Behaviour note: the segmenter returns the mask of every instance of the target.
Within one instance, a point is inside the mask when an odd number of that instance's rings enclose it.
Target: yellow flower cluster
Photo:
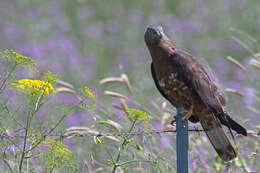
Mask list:
[[[132,121],[136,119],[137,120],[142,121],[146,121],[150,120],[150,116],[145,112],[140,110],[134,109],[127,109],[128,118]]]
[[[51,93],[55,93],[55,90],[51,83],[46,82],[42,80],[23,79],[20,80],[16,82],[11,83],[13,86],[26,92],[27,91],[33,96],[40,95],[38,94],[50,95]]]
[[[92,99],[96,101],[97,99],[97,98],[93,92],[92,93],[91,89],[86,86],[85,85],[84,90],[85,92],[87,97]]]
[[[64,145],[61,141],[53,140],[52,140],[48,137],[47,136],[44,142],[43,140],[43,145],[44,143],[47,148],[47,150],[53,154],[54,154],[56,160],[58,160],[62,162],[66,159],[72,158],[73,157],[71,152],[66,145]]]
[[[6,58],[10,58],[14,57],[15,58],[15,62],[16,64],[29,63],[34,63],[34,60],[31,58],[27,56],[24,56],[18,53],[11,49],[9,50],[10,49],[6,49],[5,51],[4,49],[4,54],[6,54]],[[10,57],[11,56],[13,57]]]

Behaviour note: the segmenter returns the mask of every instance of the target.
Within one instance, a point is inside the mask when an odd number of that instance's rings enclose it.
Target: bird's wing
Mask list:
[[[176,50],[171,56],[172,64],[173,68],[177,70],[179,78],[184,82],[191,88],[195,90],[205,104],[211,109],[214,114],[221,122],[223,124],[227,126],[234,140],[233,132],[229,129],[235,130],[239,134],[247,135],[246,129],[237,123],[233,120],[229,116],[225,111],[225,98],[221,94],[214,82],[210,78],[205,70],[202,65],[201,65],[190,55],[180,50]]]
[[[176,50],[171,56],[171,59],[173,67],[177,70],[179,78],[184,81],[187,85],[195,90],[205,104],[216,114],[223,113],[223,108],[225,104],[225,99],[219,93],[217,86],[212,82],[210,78],[204,69],[202,65],[199,64],[197,60],[195,60],[192,56],[187,53],[180,50]]]
[[[230,141],[226,135],[219,121],[214,115],[213,113],[209,113],[208,115],[202,115],[199,117],[202,126],[209,139],[216,151],[219,155],[224,161],[229,161],[235,158],[236,156],[235,150],[234,149]],[[176,105],[171,99],[167,98],[167,96],[163,91],[159,85],[158,83],[158,79],[156,77],[154,67],[152,62],[151,67],[152,77],[153,77],[155,84],[160,93],[169,101],[176,107]]]
[[[182,51],[178,50],[171,55],[173,68],[176,68],[179,78],[189,86],[195,90],[202,100],[212,111],[210,111],[206,114],[197,115],[203,128],[215,150],[224,161],[229,161],[235,158],[236,154],[234,149],[229,139],[223,129],[219,120],[215,115],[218,114],[223,116],[223,109],[225,102],[221,99],[225,99],[219,95],[217,86],[213,83],[208,75],[202,66],[190,55]]]

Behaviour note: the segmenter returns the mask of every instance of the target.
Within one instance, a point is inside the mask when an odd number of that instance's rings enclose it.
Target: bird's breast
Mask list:
[[[158,83],[160,87],[161,87],[163,91],[167,96],[168,98],[172,100],[176,103],[178,103],[178,106],[182,106],[189,107],[191,104],[191,98],[194,94],[192,93],[194,92],[192,88],[190,88],[181,80],[180,79],[177,72],[174,71],[167,74],[160,76],[159,77]]]
[[[154,62],[153,61],[154,65],[155,76],[157,80],[157,82],[161,90],[169,101],[175,103],[173,104],[177,107],[183,107],[186,109],[190,109],[191,105],[193,105],[194,109],[194,114],[200,114],[208,110],[207,106],[204,103],[200,97],[195,90],[195,89],[187,85],[182,78],[182,74],[176,69],[172,66],[170,62],[158,63]]]

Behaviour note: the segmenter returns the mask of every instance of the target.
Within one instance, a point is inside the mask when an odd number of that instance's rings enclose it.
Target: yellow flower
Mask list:
[[[134,109],[127,109],[127,113],[128,117],[131,121],[136,120],[134,119],[141,121],[145,121],[150,120],[150,116],[145,112],[140,110]]]
[[[56,160],[60,160],[62,162],[65,160],[63,159],[67,159],[72,157],[72,153],[71,152],[66,145],[65,145],[60,141],[56,140],[52,140],[48,137],[47,136],[44,142],[43,140],[43,145],[44,143],[47,148],[47,150],[53,154],[54,154],[54,155],[56,159]]]
[[[6,58],[11,59],[9,58],[14,58],[14,62],[17,64],[33,63],[35,62],[33,59],[27,56],[24,56],[18,53],[11,49],[9,49],[11,50],[7,49],[5,50],[4,51],[5,56],[6,54]]]
[[[29,92],[30,94],[30,95],[34,96],[42,94],[46,96],[46,95],[50,95],[51,93],[55,93],[55,90],[51,83],[46,82],[42,80],[23,79],[20,80],[16,82],[13,82],[10,84],[17,88],[25,92]]]
[[[4,52],[5,54],[9,54],[9,50],[7,49],[5,49]]]
[[[86,86],[85,85],[84,90],[85,92],[87,97],[90,98],[91,98],[96,101],[97,99],[97,98],[93,92],[92,93],[91,89]]]

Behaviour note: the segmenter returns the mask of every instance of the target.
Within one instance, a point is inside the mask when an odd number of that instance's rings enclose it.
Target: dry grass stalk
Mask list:
[[[257,53],[253,56],[257,58],[258,57],[260,57],[260,53]]]
[[[104,94],[109,96],[123,98],[128,98],[126,96],[119,93],[114,92],[110,91],[105,91]]]
[[[245,49],[251,53],[253,56],[255,54],[253,50],[248,46],[246,45],[248,44],[246,44],[239,39],[233,36],[232,35],[232,39],[240,45]]]
[[[74,89],[73,85],[69,83],[59,80],[58,80],[55,82],[59,85],[62,85],[69,88]]]
[[[251,120],[249,119],[244,119],[243,122],[243,124],[250,123]]]
[[[241,92],[234,89],[228,88],[226,88],[225,91],[227,92],[241,96],[244,96],[244,93]]]
[[[162,114],[165,112],[156,104],[158,103],[156,103],[152,100],[151,99],[150,103],[156,110]]]
[[[127,114],[128,107],[124,99],[120,99],[121,108],[123,109],[126,114]]]
[[[102,85],[109,83],[117,82],[121,82],[125,84],[129,92],[132,94],[133,92],[132,88],[130,84],[128,76],[126,74],[122,74],[120,78],[118,77],[109,77],[104,79],[99,82],[101,86]]]
[[[247,132],[248,136],[253,137],[259,137],[255,131],[248,130]]]
[[[260,69],[260,61],[259,61],[255,59],[251,59],[249,62],[249,65],[253,66]]]
[[[171,122],[170,117],[171,119],[171,114],[167,112],[164,112],[162,118],[161,117],[161,122],[163,125],[167,124]]]
[[[123,74],[122,73],[121,78],[127,87],[130,93],[132,94],[133,92],[132,93],[132,88],[129,81],[128,76],[125,74]]]
[[[260,110],[258,110],[258,109],[251,106],[247,106],[248,109],[253,112],[260,115]]]
[[[107,120],[107,122],[109,122],[111,126],[112,126],[118,130],[121,130],[122,128],[122,126],[118,123],[112,120]]]
[[[75,91],[72,89],[64,87],[61,87],[56,89],[56,93],[70,93],[74,95],[79,101],[82,101],[82,98],[78,95],[77,95],[76,91]]]
[[[230,56],[227,56],[226,59],[231,62],[237,66],[242,70],[245,72],[247,72],[247,70],[245,66],[244,66],[238,61]]]
[[[113,104],[112,107],[116,108],[114,109],[123,110],[124,112],[124,109],[120,106]]]
[[[56,89],[56,93],[60,93],[65,92],[75,94],[77,93],[73,90],[69,88],[64,87],[60,87]]]
[[[109,83],[118,82],[124,82],[122,78],[116,77],[108,77],[110,78],[106,78],[100,81],[99,84],[102,85]]]
[[[93,135],[94,139],[95,140],[100,133],[100,132],[93,130],[90,129],[86,127],[73,127],[66,129],[66,133],[63,135],[67,136],[68,139],[79,136],[83,136],[89,134],[89,135]],[[112,136],[102,136],[104,137],[111,140],[118,142],[120,142],[120,140],[115,137],[111,135]]]
[[[254,126],[256,127],[256,129],[260,130],[260,125]]]
[[[71,127],[66,129],[66,134],[68,131],[81,130],[86,130],[86,131],[90,129],[88,127],[84,127],[76,126],[75,127]]]

